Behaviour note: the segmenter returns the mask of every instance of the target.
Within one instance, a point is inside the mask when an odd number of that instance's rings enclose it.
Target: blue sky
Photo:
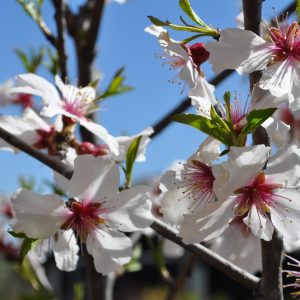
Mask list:
[[[146,15],[152,15],[162,19],[167,19],[176,23],[182,13],[176,0],[129,0],[125,6],[114,3],[106,7],[99,36],[98,47],[98,56],[95,62],[95,67],[103,73],[103,79],[100,84],[105,88],[115,71],[122,66],[126,67],[126,83],[135,87],[134,91],[117,97],[111,98],[104,102],[98,116],[100,122],[114,135],[119,135],[125,133],[132,135],[153,124],[183,99],[186,95],[180,93],[182,88],[168,82],[175,74],[166,67],[162,67],[162,60],[157,57],[162,51],[154,37],[144,32],[144,28],[150,24]],[[22,65],[13,51],[16,47],[27,51],[29,47],[38,47],[47,44],[43,36],[35,25],[19,6],[16,1],[3,1],[0,13],[1,26],[0,35],[1,40],[0,59],[0,82],[24,72]],[[134,171],[134,179],[138,180],[146,177],[159,176],[175,159],[186,159],[196,150],[204,137],[200,132],[180,124],[172,124],[161,134],[152,141],[147,152],[147,162],[136,164]],[[11,193],[18,188],[18,176],[22,175],[26,177],[35,176],[38,182],[51,177],[49,169],[33,159],[24,154],[15,155],[1,151],[0,156],[1,169],[0,176],[0,192]],[[235,19],[241,7],[241,1],[236,0],[216,1],[201,1],[191,0],[191,4],[205,22],[217,28],[236,27]],[[226,90],[236,92],[246,99],[248,95],[248,84],[246,79],[235,74],[221,84],[215,92],[220,99]],[[270,0],[264,2],[263,15],[266,20],[274,15],[272,7],[279,11],[291,2],[288,1]],[[72,42],[67,40],[68,65],[70,82],[76,82],[76,67]],[[45,19],[50,28],[54,28],[52,19],[53,11],[49,1],[45,1],[43,10]],[[203,67],[208,80],[213,76],[210,65],[206,63]],[[8,110],[0,108],[0,113],[18,114],[19,110],[14,108]],[[171,37],[179,40],[188,36],[171,31]],[[38,74],[52,80],[46,70],[42,68]],[[74,9],[84,1],[70,0]]]

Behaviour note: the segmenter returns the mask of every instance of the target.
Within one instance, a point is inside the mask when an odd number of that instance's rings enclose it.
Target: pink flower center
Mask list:
[[[63,109],[69,113],[80,118],[82,118],[86,116],[92,109],[94,105],[93,100],[90,96],[89,92],[82,92],[82,90],[78,89],[75,87],[69,86],[68,89],[67,94],[64,98]]]
[[[95,230],[98,225],[105,224],[106,220],[100,215],[104,213],[104,209],[101,209],[101,203],[96,203],[85,200],[81,202],[71,199],[69,202],[69,208],[70,212],[68,215],[67,221],[63,224],[62,229],[68,230],[69,229],[73,229],[77,234],[83,242],[86,238],[87,234]]]
[[[178,189],[180,189],[185,196],[179,200],[181,200],[185,198],[192,199],[192,203],[189,209],[193,212],[203,205],[215,200],[215,196],[212,190],[213,186],[214,176],[213,176],[211,167],[197,160],[192,160],[192,164],[187,164],[184,171],[182,180]]]
[[[275,63],[289,59],[293,59],[300,60],[300,28],[297,22],[293,22],[290,26],[279,26],[279,28],[273,28],[275,27],[270,28],[270,35],[272,40],[274,44],[271,48],[273,56],[272,58],[274,63]]]
[[[248,185],[241,188],[235,191],[235,194],[239,194],[238,195],[235,200],[235,204],[234,207],[236,216],[244,216],[251,208],[254,205],[260,214],[266,215],[272,209],[276,210],[276,203],[280,197],[276,194],[275,190],[282,188],[281,184],[272,183],[267,181],[265,177],[265,174],[262,170],[257,177]]]

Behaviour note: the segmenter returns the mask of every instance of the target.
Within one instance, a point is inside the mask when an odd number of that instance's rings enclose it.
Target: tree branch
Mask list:
[[[56,24],[57,30],[57,37],[55,41],[55,48],[56,46],[59,61],[61,76],[61,77],[64,82],[67,78],[68,74],[67,73],[67,56],[65,50],[64,32],[65,28],[65,5],[64,0],[52,0],[53,5],[55,10],[55,14],[54,16]]]
[[[282,271],[283,249],[283,241],[281,236],[274,230],[273,236],[271,241],[261,241],[262,255],[262,271],[263,275],[261,289],[265,299],[272,300],[283,300],[282,281]],[[262,7],[262,0],[243,0],[243,8],[245,29],[250,30],[260,36],[261,13]],[[265,129],[260,126],[253,134],[253,140],[255,144],[263,144],[270,147],[269,139]],[[253,85],[257,83],[263,73],[260,70],[249,75],[250,85],[250,89],[253,90]]]

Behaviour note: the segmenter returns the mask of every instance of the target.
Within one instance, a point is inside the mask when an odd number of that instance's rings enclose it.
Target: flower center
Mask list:
[[[262,170],[257,177],[248,185],[241,188],[235,191],[235,194],[239,194],[238,195],[235,200],[234,210],[237,216],[242,216],[246,214],[251,208],[253,204],[259,212],[264,215],[270,212],[270,208],[275,208],[276,202],[279,198],[274,191],[280,188],[283,188],[281,184],[272,183],[266,181],[265,174]]]
[[[98,225],[105,224],[106,220],[100,215],[105,211],[101,207],[101,203],[93,203],[86,200],[79,202],[71,198],[67,204],[69,208],[70,212],[68,216],[67,221],[63,224],[62,229],[68,230],[69,229],[73,229],[76,233],[82,242],[86,239],[87,234],[94,230]]]
[[[274,44],[271,48],[273,56],[272,57],[272,62],[275,63],[283,61],[287,59],[291,59],[291,58],[295,59],[299,61],[300,59],[300,28],[297,22],[293,22],[290,26],[279,26],[279,28],[273,28],[275,27],[270,28],[270,35],[272,40]]]
[[[190,56],[192,59],[192,60],[196,67],[198,67],[207,60],[208,60],[210,54],[209,53],[206,49],[204,44],[202,43],[196,43],[190,46],[186,45],[187,48]]]
[[[82,118],[86,116],[92,110],[94,106],[93,101],[95,99],[91,99],[90,94],[89,92],[85,92],[72,86],[68,86],[68,90],[64,100],[63,108],[68,112],[73,115],[78,116],[76,117]]]
[[[214,192],[212,191],[213,187],[214,176],[213,176],[211,167],[197,160],[192,160],[192,164],[187,164],[184,171],[182,181],[178,187],[179,190],[180,188],[184,197],[179,200],[181,200],[185,198],[192,199],[192,203],[189,209],[193,212],[201,206],[215,200]]]

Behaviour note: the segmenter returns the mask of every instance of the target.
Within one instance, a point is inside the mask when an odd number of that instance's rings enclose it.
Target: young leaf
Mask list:
[[[131,181],[132,172],[135,160],[136,160],[138,150],[142,136],[142,135],[133,140],[130,145],[127,152],[126,159],[126,182],[128,186],[130,185]]]
[[[106,90],[100,97],[102,99],[120,94],[126,92],[133,90],[133,87],[127,85],[123,85],[124,79],[125,81],[125,76],[123,75],[124,71],[124,67],[122,67],[116,72],[109,85]]]
[[[189,0],[180,0],[180,2],[179,3],[181,8],[193,21],[201,26],[205,27],[206,25],[199,17],[192,8],[189,2]]]
[[[228,121],[231,122],[231,116],[230,111],[231,105],[230,100],[231,102],[231,95],[229,91],[226,91],[223,97],[226,107],[226,116]]]
[[[21,247],[19,257],[19,264],[22,264],[23,261],[29,251],[33,249],[39,244],[40,240],[36,239],[32,239],[27,237],[23,240]]]
[[[23,240],[20,251],[19,258],[19,264],[21,264],[29,251],[37,246],[40,241],[41,240],[37,239],[28,238],[25,233],[19,232],[21,233],[17,233],[12,231],[8,231],[9,234],[16,238],[22,238]]]
[[[173,116],[173,120],[177,122],[189,125],[211,136],[220,141],[224,144],[228,146],[232,146],[233,144],[230,131],[228,131],[228,126],[226,125],[227,129],[221,124],[220,124],[202,116],[190,114],[179,114],[181,115],[177,115]]]
[[[257,128],[265,121],[270,117],[271,117],[276,110],[278,108],[266,108],[268,109],[254,110],[252,111],[248,114],[247,119],[247,123],[245,127],[243,128],[242,133],[245,134],[251,133]]]
[[[297,3],[296,12],[299,20],[300,16],[300,0],[297,0]]]

